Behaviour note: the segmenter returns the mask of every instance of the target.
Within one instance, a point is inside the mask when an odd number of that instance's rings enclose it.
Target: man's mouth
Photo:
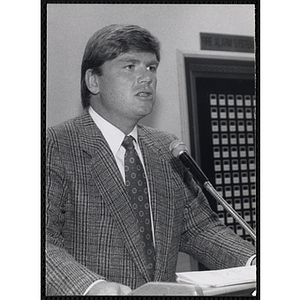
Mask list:
[[[142,97],[147,97],[153,94],[149,92],[140,92],[136,94],[137,96]]]

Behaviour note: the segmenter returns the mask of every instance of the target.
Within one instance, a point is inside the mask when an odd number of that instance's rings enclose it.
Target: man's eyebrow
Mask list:
[[[152,60],[154,61],[151,61],[147,64],[150,65],[159,65],[159,62],[156,60]]]
[[[131,58],[125,58],[120,61],[122,62],[126,62],[127,63],[128,62],[136,64],[142,62],[140,60]]]
[[[123,58],[118,61],[121,63],[131,63],[136,64],[141,63],[141,61],[137,59],[131,58]],[[160,63],[156,60],[152,60],[154,61],[147,62],[147,65],[157,65]]]

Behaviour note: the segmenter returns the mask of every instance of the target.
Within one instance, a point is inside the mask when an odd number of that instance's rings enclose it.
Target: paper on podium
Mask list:
[[[243,267],[239,267],[226,269],[205,271],[183,272],[177,273],[177,283],[186,283],[195,284],[199,285],[202,289],[204,295],[216,295],[222,293],[228,293],[237,291],[242,290],[251,289],[251,288],[255,289],[256,285],[256,266],[247,266]]]

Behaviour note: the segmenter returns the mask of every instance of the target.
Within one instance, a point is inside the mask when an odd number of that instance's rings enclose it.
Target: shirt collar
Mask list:
[[[125,136],[125,134],[120,130],[102,117],[90,106],[89,109],[89,113],[93,120],[101,131],[104,137],[108,143],[114,155],[114,157],[120,148]],[[138,137],[137,130],[137,126],[135,126],[131,133],[127,134],[132,136],[136,140],[133,142],[137,143]]]

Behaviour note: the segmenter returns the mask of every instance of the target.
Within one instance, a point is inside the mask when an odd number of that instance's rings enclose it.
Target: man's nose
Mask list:
[[[142,70],[144,71],[141,71],[138,77],[138,83],[146,83],[151,84],[153,80],[154,75],[155,76],[151,71],[147,70]]]

